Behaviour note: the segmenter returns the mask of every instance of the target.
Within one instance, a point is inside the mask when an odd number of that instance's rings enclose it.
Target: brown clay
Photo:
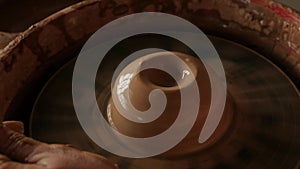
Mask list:
[[[128,82],[128,95],[129,100],[135,108],[142,112],[148,110],[150,107],[149,98],[150,92],[156,89],[160,89],[165,93],[167,100],[167,104],[161,116],[152,122],[146,123],[139,123],[128,120],[118,112],[117,106],[123,106],[120,104],[116,105],[112,99],[110,99],[109,104],[108,115],[110,124],[123,134],[133,137],[139,137],[141,138],[154,136],[168,129],[174,122],[177,117],[180,108],[181,100],[180,92],[181,88],[171,76],[165,72],[157,69],[149,69],[147,70],[143,70],[130,80]],[[161,156],[164,157],[171,157],[184,155],[200,151],[209,147],[218,141],[218,139],[222,137],[230,125],[233,113],[233,106],[228,98],[222,119],[216,131],[209,140],[202,144],[198,142],[199,135],[208,114],[211,103],[211,88],[209,78],[206,70],[203,64],[200,60],[188,55],[182,53],[172,52],[177,56],[187,65],[195,76],[195,78],[185,78],[179,82],[182,87],[189,87],[194,80],[195,80],[199,88],[199,95],[202,99],[199,105],[198,116],[194,125],[188,135],[176,146]],[[117,98],[119,93],[117,87],[119,84],[120,76],[126,74],[122,72],[138,72],[139,67],[158,57],[163,57],[169,53],[160,52],[150,55],[144,56],[134,61],[125,67],[115,82],[112,92],[112,96]],[[163,66],[171,66],[181,72],[182,69],[180,65],[172,61],[168,65]],[[199,104],[194,101],[190,100],[191,104]],[[178,73],[178,77],[183,74]],[[188,112],[192,110],[184,110]]]

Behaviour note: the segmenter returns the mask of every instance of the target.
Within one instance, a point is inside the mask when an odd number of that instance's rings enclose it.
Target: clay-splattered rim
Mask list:
[[[47,71],[47,68],[51,67],[51,63],[62,62],[63,58],[69,58],[65,55],[61,55],[63,51],[70,48],[76,44],[81,44],[94,32],[103,25],[115,19],[127,14],[145,11],[158,11],[177,15],[186,19],[198,26],[206,33],[225,38],[242,44],[260,53],[281,67],[282,70],[291,78],[299,89],[300,83],[300,16],[298,12],[279,3],[269,0],[254,0],[250,1],[238,0],[231,0],[223,1],[215,0],[196,2],[192,2],[181,0],[167,1],[163,3],[157,0],[148,1],[144,3],[134,0],[126,0],[121,2],[110,0],[93,0],[89,1],[84,1],[69,7],[54,14],[32,26],[24,32],[19,34],[12,42],[0,51],[0,114],[4,114],[13,101],[16,95],[22,91],[26,85],[30,84],[32,79],[36,79],[36,76],[43,76],[40,72],[36,75],[39,70]]]

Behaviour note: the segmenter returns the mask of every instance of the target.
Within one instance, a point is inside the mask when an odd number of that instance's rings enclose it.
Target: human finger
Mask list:
[[[0,126],[0,153],[5,155],[11,159],[23,162],[28,162],[28,160],[33,154],[46,148],[45,144],[35,140],[31,138],[29,138],[11,129],[5,125],[1,125],[3,126]]]
[[[4,125],[12,130],[22,134],[24,133],[24,124],[22,122],[18,121],[4,121],[3,124]]]

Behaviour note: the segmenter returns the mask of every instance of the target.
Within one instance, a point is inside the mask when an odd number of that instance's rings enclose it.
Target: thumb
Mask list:
[[[30,157],[33,152],[39,148],[41,148],[45,146],[45,144],[32,139],[27,137],[22,134],[12,130],[4,124],[0,123],[0,153],[4,154],[5,155],[11,159],[16,160],[22,162],[27,162],[28,157]]]
[[[3,125],[14,131],[19,132],[17,133],[23,134],[24,132],[24,124],[22,122],[16,121],[6,121],[2,123],[4,124]]]

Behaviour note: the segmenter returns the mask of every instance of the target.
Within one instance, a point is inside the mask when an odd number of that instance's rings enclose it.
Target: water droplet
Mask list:
[[[228,24],[223,24],[222,26],[223,28],[227,28],[228,26]]]

